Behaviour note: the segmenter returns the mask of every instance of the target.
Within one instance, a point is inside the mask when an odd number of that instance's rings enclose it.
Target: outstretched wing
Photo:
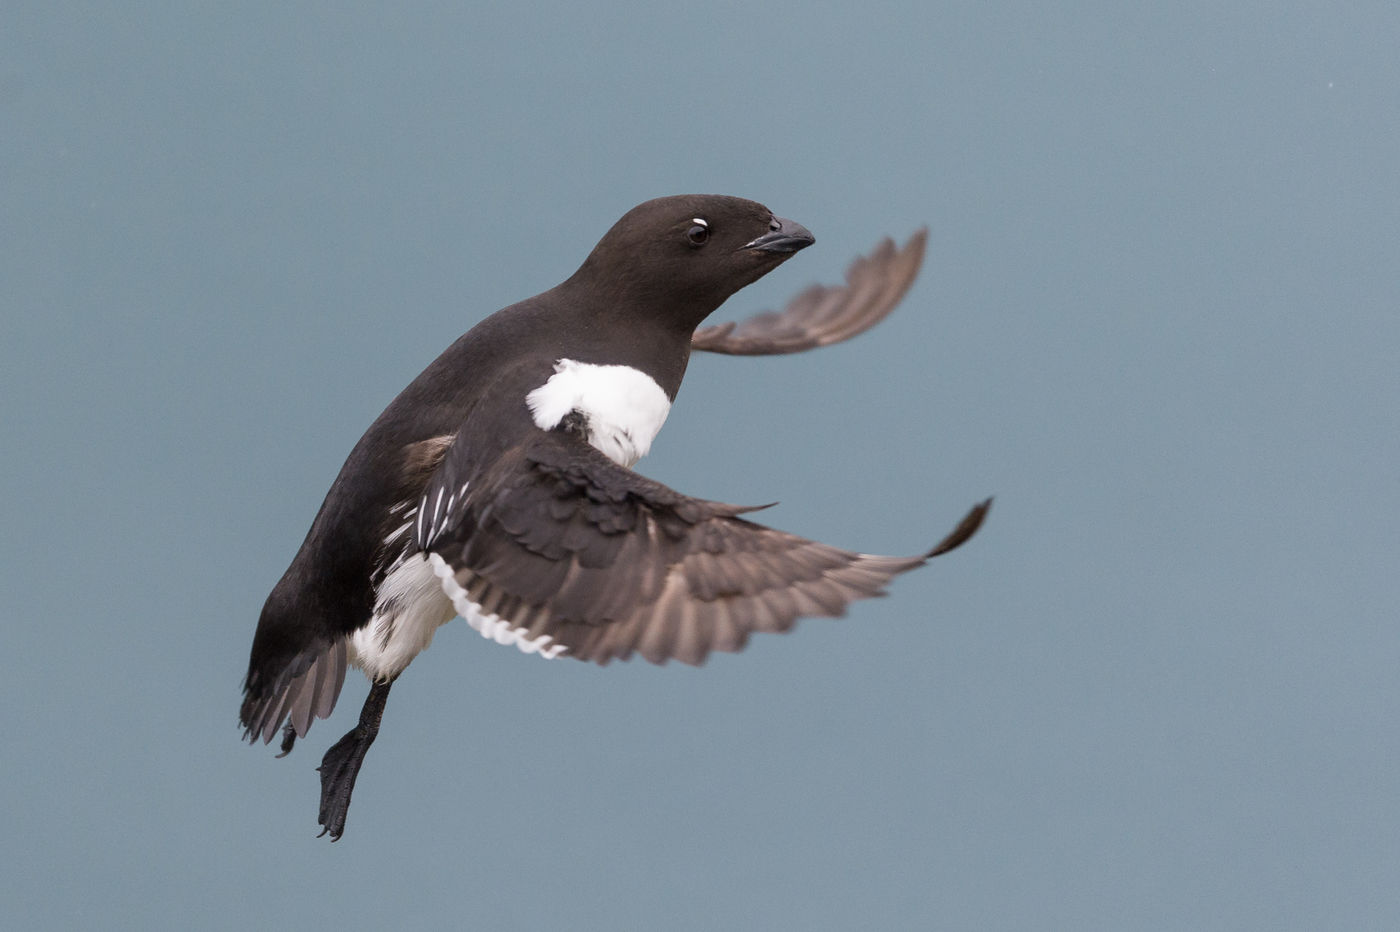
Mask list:
[[[852,600],[880,595],[891,578],[963,543],[977,530],[991,502],[978,504],[945,540],[928,552],[903,558],[850,552],[759,525],[739,516],[753,509],[687,497],[616,464],[571,433],[550,430],[512,450],[462,489],[451,452],[431,485],[463,493],[425,529],[430,560],[455,608],[485,635],[551,656],[561,653],[602,664],[638,653],[655,664],[672,659],[699,665],[711,651],[738,651],[754,631],[786,632],[800,616],[840,616]]]
[[[927,238],[927,227],[917,232],[899,249],[886,237],[868,256],[857,257],[849,266],[845,286],[811,286],[794,297],[781,312],[764,312],[738,323],[732,322],[701,328],[692,335],[692,349],[735,355],[768,355],[794,353],[847,340],[867,330],[885,318],[902,299],[916,277],[921,266]]]

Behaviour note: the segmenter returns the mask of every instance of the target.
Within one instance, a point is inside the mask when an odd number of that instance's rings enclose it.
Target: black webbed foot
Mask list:
[[[373,684],[363,707],[358,725],[344,736],[327,751],[319,768],[322,789],[319,816],[319,823],[324,827],[321,836],[329,834],[333,842],[342,836],[355,782],[366,754],[376,737],[392,681]]]

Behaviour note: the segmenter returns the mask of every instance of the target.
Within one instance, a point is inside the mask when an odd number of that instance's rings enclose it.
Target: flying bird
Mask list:
[[[801,616],[840,616],[852,600],[880,595],[890,579],[962,544],[981,526],[991,499],[976,505],[946,538],[926,552],[900,558],[851,552],[763,526],[742,517],[750,508],[686,496],[631,470],[663,426],[693,350],[744,355],[791,353],[846,340],[882,320],[906,293],[922,262],[926,230],[898,249],[890,239],[850,266],[845,285],[803,290],[783,311],[696,330],[729,297],[815,241],[809,230],[753,201],[716,195],[685,195],[649,200],[627,212],[601,239],[574,274],[556,287],[497,312],[459,338],[392,401],[350,452],[293,560],[266,600],[253,641],[240,716],[246,740],[270,743],[280,731],[282,755],[332,710],[351,664],[372,682],[358,724],[325,753],[321,766],[320,834],[341,837],[357,775],[379,728],[390,688],[441,625],[458,616],[487,638],[543,658],[569,657],[603,664],[637,654],[654,663],[701,664],[712,651],[739,651],[754,631],[784,632]]]

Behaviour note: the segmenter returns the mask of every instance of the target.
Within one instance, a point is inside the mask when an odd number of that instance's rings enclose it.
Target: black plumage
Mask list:
[[[937,548],[908,558],[857,554],[767,528],[740,516],[753,509],[690,498],[634,473],[628,461],[651,440],[632,436],[632,421],[597,423],[604,402],[587,399],[546,423],[533,394],[548,389],[566,362],[588,370],[590,380],[627,373],[622,404],[634,396],[664,414],[679,388],[692,349],[747,355],[793,352],[846,339],[879,321],[898,303],[917,273],[925,242],[922,230],[901,250],[888,241],[852,266],[845,286],[808,288],[781,313],[695,331],[726,298],[813,241],[807,230],[746,199],[698,195],[656,199],[631,210],[604,236],[574,275],[555,288],[492,315],[455,342],[389,405],[352,450],[290,566],[267,599],[253,643],[241,717],[247,739],[269,741],[282,731],[284,754],[336,701],[349,662],[363,663],[376,680],[358,725],[328,752],[322,766],[321,822],[333,837],[340,836],[358,768],[376,733],[391,682],[454,608],[478,627],[525,649],[604,663],[638,654],[651,661],[701,663],[710,652],[739,650],[753,631],[786,631],[801,616],[842,614],[850,601],[880,594],[890,578],[958,545],[976,532],[989,504],[980,504]],[[420,641],[400,646],[396,624],[416,629]]]

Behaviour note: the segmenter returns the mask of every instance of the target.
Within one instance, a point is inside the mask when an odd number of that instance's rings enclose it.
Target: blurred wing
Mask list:
[[[869,255],[855,258],[847,271],[845,286],[814,285],[798,294],[781,312],[764,312],[738,323],[732,322],[701,328],[692,335],[692,349],[735,355],[768,355],[794,353],[847,340],[867,330],[885,318],[903,298],[920,270],[928,233],[926,227],[915,233],[902,248],[896,248],[891,238],[884,239]]]
[[[638,653],[651,662],[702,663],[711,651],[739,651],[753,631],[788,631],[800,616],[840,616],[852,600],[881,595],[888,580],[967,540],[979,526],[990,503],[975,507],[952,534],[930,552],[904,558],[854,553],[758,525],[738,516],[754,509],[691,498],[619,466],[572,434],[552,430],[511,451],[471,483],[452,515],[444,515],[431,542],[429,559],[458,611],[486,636],[551,656],[561,653],[602,664]],[[462,488],[455,477],[447,474],[444,487]],[[441,467],[450,475],[452,455]]]

